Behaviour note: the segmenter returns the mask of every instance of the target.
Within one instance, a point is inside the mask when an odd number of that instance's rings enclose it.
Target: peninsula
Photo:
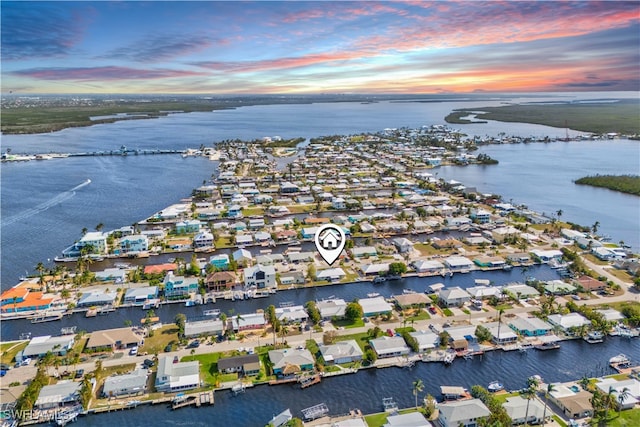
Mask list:
[[[640,176],[636,175],[594,175],[583,177],[575,181],[576,184],[583,185],[588,185],[605,188],[612,190],[635,195],[640,196]]]

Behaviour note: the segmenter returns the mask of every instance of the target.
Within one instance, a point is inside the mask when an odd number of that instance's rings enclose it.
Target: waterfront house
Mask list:
[[[463,400],[443,403],[439,403],[437,407],[439,411],[438,421],[442,427],[475,427],[480,424],[482,420],[491,414],[489,410],[480,399]]]
[[[319,227],[303,227],[302,230],[302,238],[306,240],[314,239],[316,233]]]
[[[433,247],[437,249],[453,249],[462,247],[464,245],[458,240],[453,238],[445,239],[440,239],[434,238],[432,244]]]
[[[560,383],[553,383],[554,390],[549,393],[549,400],[560,408],[564,415],[570,418],[577,419],[593,416],[593,407],[591,403],[592,394],[585,390],[580,390],[576,391]]]
[[[293,230],[288,230],[284,229],[286,230],[281,230],[275,233],[275,236],[278,243],[283,243],[288,242],[294,240],[297,236],[297,231]]]
[[[420,331],[410,332],[409,335],[413,337],[416,341],[420,352],[425,352],[432,349],[438,347],[440,343],[440,339],[439,335],[435,333],[430,330],[424,331]]]
[[[281,254],[267,254],[265,255],[258,255],[255,260],[258,264],[265,265],[273,265],[277,263],[280,263],[284,261],[284,256]]]
[[[231,317],[231,321],[233,329],[237,332],[247,330],[252,330],[263,329],[266,327],[267,323],[263,313],[250,313],[246,314],[241,314]]]
[[[175,276],[170,270],[164,278],[164,294],[167,299],[181,299],[186,298],[190,295],[188,294],[197,292],[199,286],[197,277],[193,277]]]
[[[127,281],[127,271],[119,268],[108,268],[101,271],[95,271],[95,279],[98,281],[112,281],[116,283],[123,283]]]
[[[305,274],[301,271],[290,271],[281,273],[280,278],[280,285],[285,285],[306,284]]]
[[[229,266],[230,259],[228,254],[217,254],[219,255],[214,255],[210,257],[209,262],[212,265],[217,269],[220,270],[226,270],[230,267]]]
[[[386,274],[389,270],[389,263],[373,263],[369,264],[363,264],[359,266],[364,276],[372,275],[377,276],[377,275]]]
[[[530,263],[531,259],[530,255],[526,253],[516,253],[512,254],[509,254],[506,256],[507,260],[513,263],[525,264]]]
[[[412,264],[416,272],[421,273],[434,274],[438,274],[442,273],[444,269],[444,265],[440,262],[435,260],[415,260]]]
[[[181,251],[187,251],[192,249],[192,239],[186,237],[182,238],[173,238],[167,239],[166,243],[171,250],[180,252]]]
[[[476,208],[478,209],[472,209],[471,212],[470,217],[476,222],[482,224],[490,222],[491,218],[491,213],[488,211],[481,208]]]
[[[63,257],[69,257],[74,258],[79,257],[82,253],[83,248],[88,248],[91,254],[102,255],[106,255],[108,252],[107,238],[109,234],[95,231],[97,232],[87,232],[80,240],[64,250],[62,252]]]
[[[379,358],[384,358],[400,356],[409,354],[410,348],[406,344],[403,338],[399,336],[395,336],[391,337],[387,336],[383,336],[378,338],[370,340],[369,343]]]
[[[118,375],[111,375],[105,379],[102,392],[102,396],[106,398],[113,398],[143,394],[145,393],[147,378],[149,371],[146,369],[137,369],[130,373]]]
[[[261,367],[259,356],[256,354],[243,355],[230,357],[220,358],[217,363],[218,371],[221,373],[238,373],[247,376],[259,375]]]
[[[569,332],[570,329],[575,328],[579,328],[582,326],[586,326],[591,324],[591,322],[579,313],[570,313],[565,315],[555,314],[549,315],[547,319],[550,324],[561,329],[565,332]]]
[[[604,319],[608,322],[617,322],[624,319],[625,317],[622,313],[614,309],[608,308],[610,309],[600,309],[594,310],[597,312],[603,315]]]
[[[241,232],[246,230],[247,228],[247,226],[245,222],[241,221],[238,221],[231,223],[228,228],[237,232]]]
[[[518,299],[522,299],[535,298],[541,295],[536,289],[531,286],[523,284],[518,283],[514,283],[502,287],[502,291],[503,293],[512,295]]]
[[[468,225],[472,224],[473,221],[468,217],[464,216],[456,216],[458,217],[449,218],[448,221],[448,225],[451,227],[459,227],[463,225]]]
[[[412,251],[413,249],[413,242],[403,237],[399,238],[396,238],[392,240],[393,245],[396,247],[399,253],[408,253]]]
[[[233,272],[221,271],[217,271],[210,274],[208,274],[205,280],[205,285],[209,291],[222,291],[231,289],[235,287],[238,283],[235,275]]]
[[[331,282],[339,281],[347,275],[342,268],[338,267],[333,268],[321,270],[316,273],[316,280],[321,281],[325,280]]]
[[[308,315],[303,305],[294,305],[296,306],[280,307],[275,309],[276,318],[283,324],[291,323],[300,322],[304,321],[308,319]]]
[[[300,190],[298,186],[290,182],[282,182],[280,185],[280,193],[283,194],[294,194],[299,193]]]
[[[336,318],[342,318],[344,317],[347,304],[343,299],[332,299],[328,300],[316,301],[316,306],[320,312],[322,319],[326,320]]]
[[[236,263],[241,266],[246,266],[250,265],[253,260],[253,257],[250,251],[241,248],[237,250],[232,253],[232,256]]]
[[[462,256],[449,256],[444,261],[445,266],[449,268],[453,272],[461,272],[468,271],[473,268],[473,262],[467,258]]]
[[[120,239],[120,254],[133,254],[148,251],[149,247],[149,241],[147,235],[137,234],[126,236]]]
[[[546,282],[544,288],[546,293],[556,295],[565,295],[573,293],[576,289],[576,287],[570,284],[566,283],[561,280],[552,280]]]
[[[393,298],[397,306],[403,309],[414,307],[425,307],[431,304],[432,300],[425,294],[416,292],[417,293],[410,293],[406,294],[394,295]]]
[[[131,328],[126,327],[124,328],[120,328],[95,331],[91,333],[85,347],[89,351],[111,351],[119,349],[124,349],[143,345],[144,340],[143,336],[134,332]]]
[[[518,341],[518,337],[507,325],[503,323],[499,326],[498,322],[492,322],[484,325],[490,332],[492,336],[492,342],[498,345],[512,344]]]
[[[530,252],[537,257],[542,263],[547,263],[554,259],[560,261],[563,255],[561,251],[557,250],[541,250],[535,249]]]
[[[147,287],[130,288],[126,290],[124,298],[124,303],[132,304],[137,305],[141,305],[145,303],[148,299],[154,299],[158,297],[158,286],[145,286]]]
[[[340,197],[334,197],[331,201],[331,205],[333,209],[337,210],[341,210],[346,209],[346,203],[344,198]]]
[[[256,266],[246,268],[244,271],[245,288],[254,287],[258,289],[271,288],[276,288],[276,273],[273,266],[265,266],[261,264],[257,264]]]
[[[225,330],[225,326],[222,320],[216,319],[205,319],[207,320],[189,321],[185,321],[184,332],[184,336],[188,338],[202,336],[213,336],[222,335]]]
[[[393,308],[385,299],[384,297],[380,296],[378,297],[368,298],[364,298],[357,300],[363,310],[363,315],[366,317],[373,317],[384,314],[389,314],[392,312]]]
[[[235,237],[235,244],[241,246],[245,245],[249,245],[253,243],[253,236],[250,234],[236,234]]]
[[[194,248],[198,249],[207,248],[214,248],[214,239],[213,234],[207,231],[201,231],[196,234],[193,240],[193,244]]]
[[[76,304],[78,308],[87,307],[99,306],[112,305],[114,304],[119,293],[115,291],[111,292],[101,291],[94,291],[92,292],[86,292],[81,295]]]
[[[202,223],[198,220],[187,220],[176,223],[175,230],[177,234],[198,233],[200,230]]]
[[[271,240],[272,238],[271,234],[265,231],[258,231],[253,236],[255,241],[260,243],[261,242],[267,242]]]
[[[465,290],[473,299],[481,300],[492,297],[498,297],[500,294],[500,289],[496,287],[483,285],[471,287]]]
[[[160,392],[174,392],[196,388],[200,385],[199,370],[199,361],[173,363],[173,358],[168,356],[162,356],[158,358],[158,367],[156,375],[155,386],[156,390]]]
[[[568,229],[565,228],[561,229],[560,234],[567,239],[572,240],[577,242],[578,239],[583,239],[587,237],[587,235],[586,234],[576,230]]]
[[[619,380],[610,377],[608,378],[599,379],[595,386],[605,395],[609,394],[610,390],[616,402],[620,405],[622,410],[633,409],[636,404],[640,403],[640,380],[633,378]],[[621,392],[626,389],[627,393],[622,395],[620,398]]]
[[[311,353],[306,349],[295,349],[289,348],[287,349],[272,350],[268,352],[269,359],[272,364],[273,373],[279,377],[285,377],[304,371],[308,371],[314,369],[315,360]]]
[[[466,303],[470,301],[471,297],[466,291],[459,287],[453,287],[451,288],[445,288],[437,292],[438,299],[444,306],[449,307],[456,307],[461,306]]]
[[[2,313],[13,313],[35,311],[40,311],[49,309],[56,298],[54,297],[44,297],[43,292],[33,292],[28,288],[21,286],[11,288],[2,293],[0,300],[0,309]]]
[[[363,352],[355,340],[350,340],[346,341],[341,341],[328,345],[320,345],[319,348],[324,360],[328,364],[340,364],[358,362],[362,360]]]
[[[505,227],[500,227],[495,229],[490,232],[494,242],[499,244],[503,243],[507,239],[518,237],[520,235],[520,231],[514,227],[510,226]]]
[[[607,287],[606,283],[600,281],[590,277],[590,276],[583,275],[576,280],[577,284],[586,292],[595,292],[604,290]]]
[[[498,268],[502,268],[507,264],[503,258],[496,256],[477,256],[473,261],[476,265],[482,268],[489,268],[493,269]]]
[[[145,265],[143,272],[144,275],[159,274],[177,270],[178,266],[176,263],[163,263],[165,264]]]
[[[351,249],[350,250],[352,257],[357,258],[368,257],[372,257],[377,256],[377,251],[375,247],[371,246],[364,246],[360,247],[355,247]]]
[[[527,423],[528,425],[541,424],[545,409],[543,404],[538,399],[534,398],[529,400],[525,399],[520,396],[516,396],[505,399],[507,400],[502,405],[512,421],[512,425],[519,425]],[[551,411],[547,409],[546,414],[547,418],[551,417]]]
[[[19,361],[29,358],[38,357],[42,357],[50,352],[56,355],[64,356],[73,347],[75,335],[71,334],[72,335],[52,336],[41,336],[32,338],[26,348],[16,355],[16,360]]]
[[[80,402],[80,391],[82,383],[69,380],[62,380],[55,384],[51,385],[45,385],[40,391],[37,399],[34,405],[35,409],[43,410],[75,405]]]
[[[290,252],[286,254],[286,258],[287,258],[289,262],[295,263],[304,262],[313,262],[315,258],[315,252]]]
[[[517,333],[522,336],[530,337],[547,335],[553,328],[550,324],[536,317],[528,317],[517,315],[508,320],[509,327]]]

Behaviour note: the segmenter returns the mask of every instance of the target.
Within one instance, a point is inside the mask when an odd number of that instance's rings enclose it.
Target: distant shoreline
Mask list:
[[[595,175],[591,176],[586,176],[574,181],[577,185],[586,185],[603,188],[637,196],[640,196],[640,176],[636,175]]]

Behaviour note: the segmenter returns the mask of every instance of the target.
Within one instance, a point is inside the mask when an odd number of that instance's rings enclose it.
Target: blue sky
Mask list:
[[[447,1],[335,2],[169,2],[2,2],[1,29],[2,92],[25,93],[195,93],[224,94],[299,93],[399,93],[632,90],[640,90],[640,2],[539,2],[451,2]]]

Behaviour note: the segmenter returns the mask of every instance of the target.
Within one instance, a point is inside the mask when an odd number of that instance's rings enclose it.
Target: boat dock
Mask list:
[[[214,405],[214,394],[213,390],[208,392],[202,392],[202,393],[183,396],[177,396],[173,400],[171,406],[173,411],[174,410],[189,406],[194,405],[198,407],[205,404]]]
[[[328,413],[329,409],[325,403],[322,403],[317,405],[303,409],[301,411],[303,415],[305,421],[310,421],[322,417]]]
[[[298,382],[300,383],[300,388],[303,389],[319,383],[320,383],[322,379],[319,373],[314,375],[309,377],[303,377],[299,378]]]

